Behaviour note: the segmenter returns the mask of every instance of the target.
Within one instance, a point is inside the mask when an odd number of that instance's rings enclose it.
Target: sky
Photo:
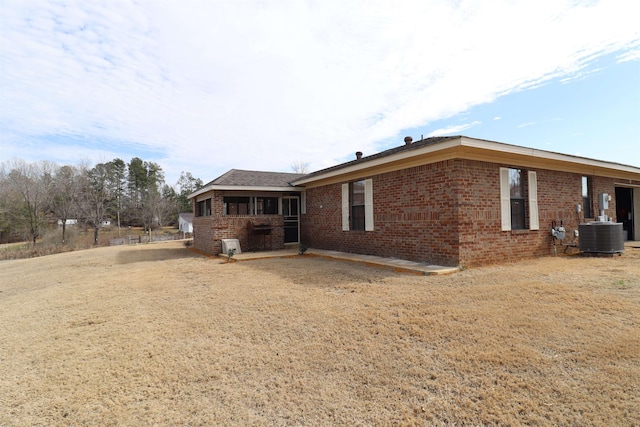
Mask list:
[[[354,159],[356,150],[368,155],[403,144],[404,136],[463,135],[640,167],[640,3],[636,0],[422,0],[418,1],[358,0],[250,0],[84,0],[80,1],[0,0],[0,162],[49,160],[62,165],[95,164],[121,158],[127,163],[134,157],[160,164],[168,184],[175,184],[183,171],[208,182],[232,168],[293,173],[293,163],[306,164],[308,173]]]

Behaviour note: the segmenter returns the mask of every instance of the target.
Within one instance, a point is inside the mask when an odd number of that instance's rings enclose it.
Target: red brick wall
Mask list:
[[[518,165],[503,165],[474,161],[464,161],[462,187],[465,202],[461,203],[460,259],[462,265],[471,266],[503,262],[511,262],[526,258],[542,256],[553,254],[553,241],[551,231],[554,220],[558,226],[562,223],[567,230],[565,243],[574,243],[573,230],[577,229],[578,217],[576,206],[582,203],[582,175],[538,169],[530,169],[536,172],[539,221],[539,230],[521,230],[501,231],[499,182],[499,167],[518,167]],[[527,199],[527,225],[529,224],[529,207]]]
[[[221,239],[239,239],[241,251],[250,251],[270,249],[284,249],[284,236],[283,217],[278,215],[263,215],[259,216],[243,215],[224,215],[223,204],[223,193],[215,191],[206,195],[200,196],[197,200],[201,200],[212,197],[212,216],[194,216],[193,222],[194,238],[194,247],[208,253],[217,254],[222,252]],[[250,235],[247,231],[247,223],[253,219],[258,223],[268,222],[272,225],[271,235],[264,236]]]
[[[311,247],[452,265],[457,265],[458,244],[457,239],[458,222],[455,208],[456,194],[455,184],[448,177],[455,176],[458,166],[455,161],[446,161],[378,175],[360,177],[373,179],[374,220],[375,231],[342,231],[341,202],[341,183],[309,189],[307,193],[307,209],[301,220],[301,242]]]
[[[310,247],[398,258],[443,265],[456,265],[471,266],[512,261],[553,254],[552,223],[563,223],[567,230],[566,243],[574,243],[573,232],[583,220],[576,211],[576,206],[582,203],[582,174],[535,169],[537,176],[540,230],[501,231],[499,167],[519,167],[469,160],[451,160],[378,175],[359,177],[373,179],[373,190],[375,230],[370,232],[360,231],[341,231],[341,183],[307,190],[307,213],[301,217],[301,242]],[[597,213],[597,195],[603,192],[615,195],[614,179],[592,176],[593,208]],[[615,217],[615,199],[609,205],[608,215]]]

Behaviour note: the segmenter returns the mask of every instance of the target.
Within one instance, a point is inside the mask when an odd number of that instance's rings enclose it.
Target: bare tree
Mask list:
[[[22,160],[15,160],[8,165],[9,171],[5,176],[8,194],[19,204],[12,209],[11,216],[17,227],[21,229],[27,238],[34,244],[41,235],[45,224],[45,217],[52,193],[54,164],[50,162],[28,163]]]
[[[10,171],[8,163],[3,163],[0,168],[0,241],[9,240],[11,235],[15,235],[15,229],[14,218],[15,210],[21,203],[19,196],[15,193],[11,187],[8,175]]]
[[[81,194],[79,206],[81,212],[85,223],[93,228],[94,232],[94,245],[98,245],[98,237],[100,228],[107,217],[107,210],[109,201],[108,186],[108,172],[105,164],[99,164],[91,169],[83,168],[81,176]]]
[[[126,225],[143,225],[146,230],[166,224],[180,212],[179,206],[191,211],[189,193],[202,186],[202,182],[187,172],[182,175],[179,183],[181,190],[180,194],[164,183],[164,173],[158,164],[134,158],[129,165],[119,159],[93,166],[86,160],[75,166],[58,166],[50,162],[29,163],[18,159],[0,164],[0,237],[4,240],[16,240],[23,238],[34,243],[43,233],[44,228],[60,221],[62,228],[62,243],[68,243],[68,220],[77,218],[79,222],[92,227],[94,232],[94,243],[98,244],[98,233],[105,221],[120,218],[122,211]]]
[[[309,165],[308,163],[298,160],[291,162],[291,167],[292,169],[295,173],[304,174],[308,173]]]
[[[54,177],[53,190],[51,205],[51,211],[61,223],[62,235],[62,244],[66,243],[66,226],[69,219],[77,218],[78,208],[81,191],[79,170],[72,166],[63,166],[57,169]]]

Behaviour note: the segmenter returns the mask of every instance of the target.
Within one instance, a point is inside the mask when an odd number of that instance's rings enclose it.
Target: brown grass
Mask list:
[[[62,242],[62,232],[60,228],[49,229],[44,234],[35,244],[28,242],[17,242],[5,244],[0,244],[0,260],[20,259],[31,258],[87,249],[95,248],[93,230],[88,228],[81,228],[74,226],[68,226],[65,235],[65,243]],[[123,238],[127,245],[131,236],[133,243],[140,237],[148,242],[148,235],[142,227],[123,227],[119,230],[115,227],[105,227],[100,229],[97,246],[110,246],[110,239]],[[180,238],[182,234],[174,227],[164,227],[152,231],[153,236],[166,236]]]
[[[66,253],[36,259],[0,261],[0,425],[511,425],[640,425],[640,249],[628,249],[623,256],[608,258],[559,257],[468,270],[449,276],[414,276],[357,264],[306,256],[230,263],[196,255],[177,241],[150,245],[113,247]]]

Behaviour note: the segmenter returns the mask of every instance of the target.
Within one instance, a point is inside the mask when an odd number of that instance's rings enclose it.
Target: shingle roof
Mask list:
[[[323,179],[323,175],[328,174],[334,176],[340,175],[340,170],[349,168],[355,165],[362,165],[365,169],[368,162],[397,154],[412,151],[458,139],[460,146],[464,145],[499,153],[514,153],[524,158],[551,159],[555,162],[560,161],[567,163],[585,165],[591,168],[596,167],[636,174],[640,168],[633,166],[619,164],[540,150],[474,138],[469,138],[457,135],[451,136],[433,137],[402,145],[377,153],[307,174],[239,170],[233,169],[210,182],[189,196],[191,198],[216,188],[210,187],[265,187],[271,190],[284,191],[289,187],[301,186],[318,179]],[[625,174],[618,174],[621,178],[627,178]],[[399,157],[412,157],[408,155]],[[380,163],[375,161],[372,165]],[[637,179],[634,175],[631,179]]]
[[[355,163],[360,163],[391,155],[399,152],[412,150],[429,145],[434,144],[454,138],[458,138],[458,136],[447,136],[443,137],[434,137],[420,140],[407,145],[398,146],[372,155],[363,157],[359,160],[354,160],[311,173],[305,174],[274,172],[232,169],[210,182],[204,185],[203,188],[211,186],[264,187],[286,187],[291,186],[297,180],[304,178],[311,177],[350,166]]]
[[[273,172],[231,169],[219,177],[208,183],[203,187],[207,187],[212,185],[221,186],[263,187],[288,187],[292,181],[302,178],[306,175],[304,174]]]
[[[355,159],[351,161],[327,168],[308,174],[299,177],[309,178],[329,172],[345,168],[357,163],[360,164],[364,162],[384,157],[401,152],[414,150],[423,147],[436,144],[451,139],[460,138],[460,136],[445,136],[441,137],[431,137],[407,144],[399,146],[371,155],[362,157],[361,159]]]

